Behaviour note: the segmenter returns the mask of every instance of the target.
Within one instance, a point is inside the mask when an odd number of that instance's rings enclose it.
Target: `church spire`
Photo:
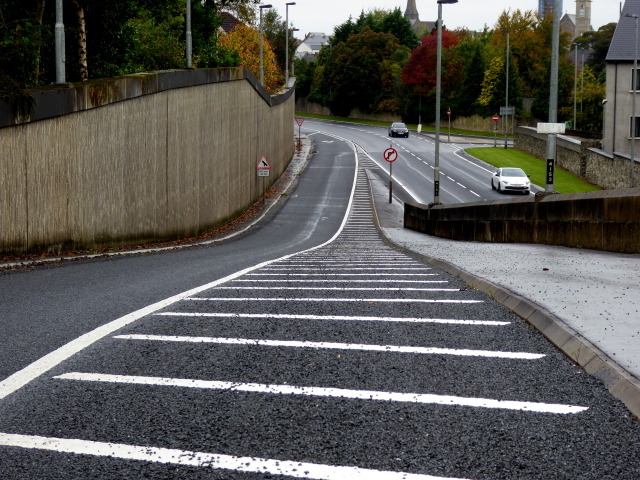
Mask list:
[[[405,13],[404,12],[404,17],[410,20],[419,20],[419,14],[416,5],[416,1],[414,0],[408,0],[407,7]]]

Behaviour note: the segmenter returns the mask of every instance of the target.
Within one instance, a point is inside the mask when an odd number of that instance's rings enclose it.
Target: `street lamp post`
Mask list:
[[[553,9],[552,55],[551,60],[549,112],[549,123],[557,123],[558,98],[559,56],[560,30],[560,21],[562,9],[561,4],[561,0],[554,0]],[[545,193],[554,193],[554,185],[557,139],[557,134],[548,134],[546,149],[547,168]]]
[[[65,39],[64,34],[63,11],[63,7],[62,0],[56,0],[56,12],[55,35],[55,45],[56,67],[56,84],[62,84],[66,83],[65,66]]]
[[[436,106],[435,129],[435,151],[434,174],[434,199],[433,204],[436,205],[440,204],[439,192],[440,176],[440,164],[439,160],[440,150],[441,96],[441,81],[442,59],[442,4],[453,4],[458,2],[458,0],[437,0],[438,6],[438,19],[437,26],[438,30],[437,39],[437,65],[436,88]]]
[[[638,15],[627,13],[626,17],[634,18],[635,24],[635,38],[634,61],[634,66],[632,74],[632,104],[631,127],[630,170],[630,185],[632,189],[635,185],[635,153],[636,131],[636,93],[638,85],[637,68],[638,70]]]
[[[287,2],[286,5],[286,17],[285,40],[285,71],[286,87],[289,83],[289,27],[288,6],[297,4],[294,2]]]
[[[272,8],[271,4],[266,5],[259,5],[260,12],[259,25],[259,37],[260,35],[259,41],[260,47],[259,51],[260,59],[260,84],[264,87],[264,62],[263,57],[264,53],[263,36],[263,9]]]
[[[574,59],[574,106],[573,111],[574,109],[573,122],[573,129],[577,131],[577,88],[578,66],[578,44],[574,43],[575,50]]]
[[[192,69],[192,42],[191,19],[191,0],[186,0],[186,65],[188,69]]]
[[[508,147],[508,129],[509,107],[509,80],[510,58],[510,31],[507,30],[503,32],[507,34],[506,53],[506,85],[505,118],[505,122],[504,126],[505,130],[505,141],[504,148],[507,149]]]

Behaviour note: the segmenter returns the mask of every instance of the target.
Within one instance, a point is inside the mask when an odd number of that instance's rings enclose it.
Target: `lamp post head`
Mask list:
[[[296,2],[290,2],[286,3],[286,6],[292,5],[296,5]]]
[[[458,3],[458,0],[437,0],[437,3],[440,4],[451,4]]]
[[[260,5],[259,8],[261,9],[272,8],[272,5],[270,4],[266,4],[268,5]]]

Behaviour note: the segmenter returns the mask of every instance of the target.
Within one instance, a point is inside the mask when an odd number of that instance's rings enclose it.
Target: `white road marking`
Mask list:
[[[315,291],[319,290],[328,291],[374,291],[378,292],[399,291],[404,292],[408,291],[429,292],[456,292],[461,290],[458,288],[400,288],[380,287],[376,288],[372,287],[302,287],[280,287],[276,286],[262,287],[253,286],[249,287],[218,287],[216,290],[281,290],[294,290],[299,291],[310,290]]]
[[[452,319],[419,318],[401,317],[384,317],[362,316],[306,315],[284,314],[261,314],[239,313],[223,313],[215,312],[209,313],[187,312],[163,312],[153,314],[159,316],[184,317],[224,318],[261,319],[280,319],[303,320],[338,321],[370,321],[375,322],[422,323],[489,326],[501,326],[510,325],[511,322],[502,321],[480,320]]]
[[[273,475],[314,480],[466,480],[409,473],[366,469],[353,466],[338,466],[254,457],[243,457],[184,450],[91,441],[84,440],[0,433],[0,445],[29,449],[139,461],[230,471]]]
[[[543,358],[545,354],[538,354],[522,352],[510,352],[428,347],[358,344],[326,342],[291,341],[255,339],[206,337],[173,336],[132,334],[128,335],[117,335],[112,338],[127,340],[158,341],[165,342],[221,344],[296,348],[346,350],[366,351],[390,353],[400,353],[424,355],[444,355],[510,359],[533,360]]]
[[[316,274],[304,273],[251,273],[246,275],[247,277],[254,276],[351,276],[355,277],[360,276],[368,276],[375,275],[375,273],[350,274],[348,273],[320,273]],[[412,273],[386,273],[385,276],[435,276],[440,275],[435,273],[426,273],[422,274]]]
[[[441,299],[409,299],[405,298],[401,299],[379,298],[290,298],[251,297],[190,297],[184,299],[187,301],[197,301],[232,302],[279,302],[335,302],[346,303],[350,302],[357,303],[436,303],[459,304],[470,304],[485,303],[481,300],[463,300]]]
[[[390,283],[423,284],[450,283],[445,280],[383,280],[369,279],[365,280],[349,279],[272,279],[238,279],[233,282],[235,283],[239,282],[262,283],[266,282],[271,283],[283,282],[284,283],[322,283],[324,282],[337,283]]]
[[[239,392],[284,395],[313,396],[357,400],[425,404],[525,411],[529,412],[563,414],[573,414],[585,411],[589,407],[534,402],[512,401],[430,394],[379,391],[286,385],[249,383],[156,377],[116,375],[93,373],[71,372],[54,377],[56,379],[78,381],[172,387],[223,390]]]

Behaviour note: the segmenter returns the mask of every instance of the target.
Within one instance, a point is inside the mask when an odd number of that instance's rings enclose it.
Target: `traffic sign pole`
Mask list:
[[[391,146],[383,152],[383,156],[385,160],[389,163],[389,203],[392,203],[393,177],[392,176],[392,164],[396,161],[398,157],[398,152]]]

